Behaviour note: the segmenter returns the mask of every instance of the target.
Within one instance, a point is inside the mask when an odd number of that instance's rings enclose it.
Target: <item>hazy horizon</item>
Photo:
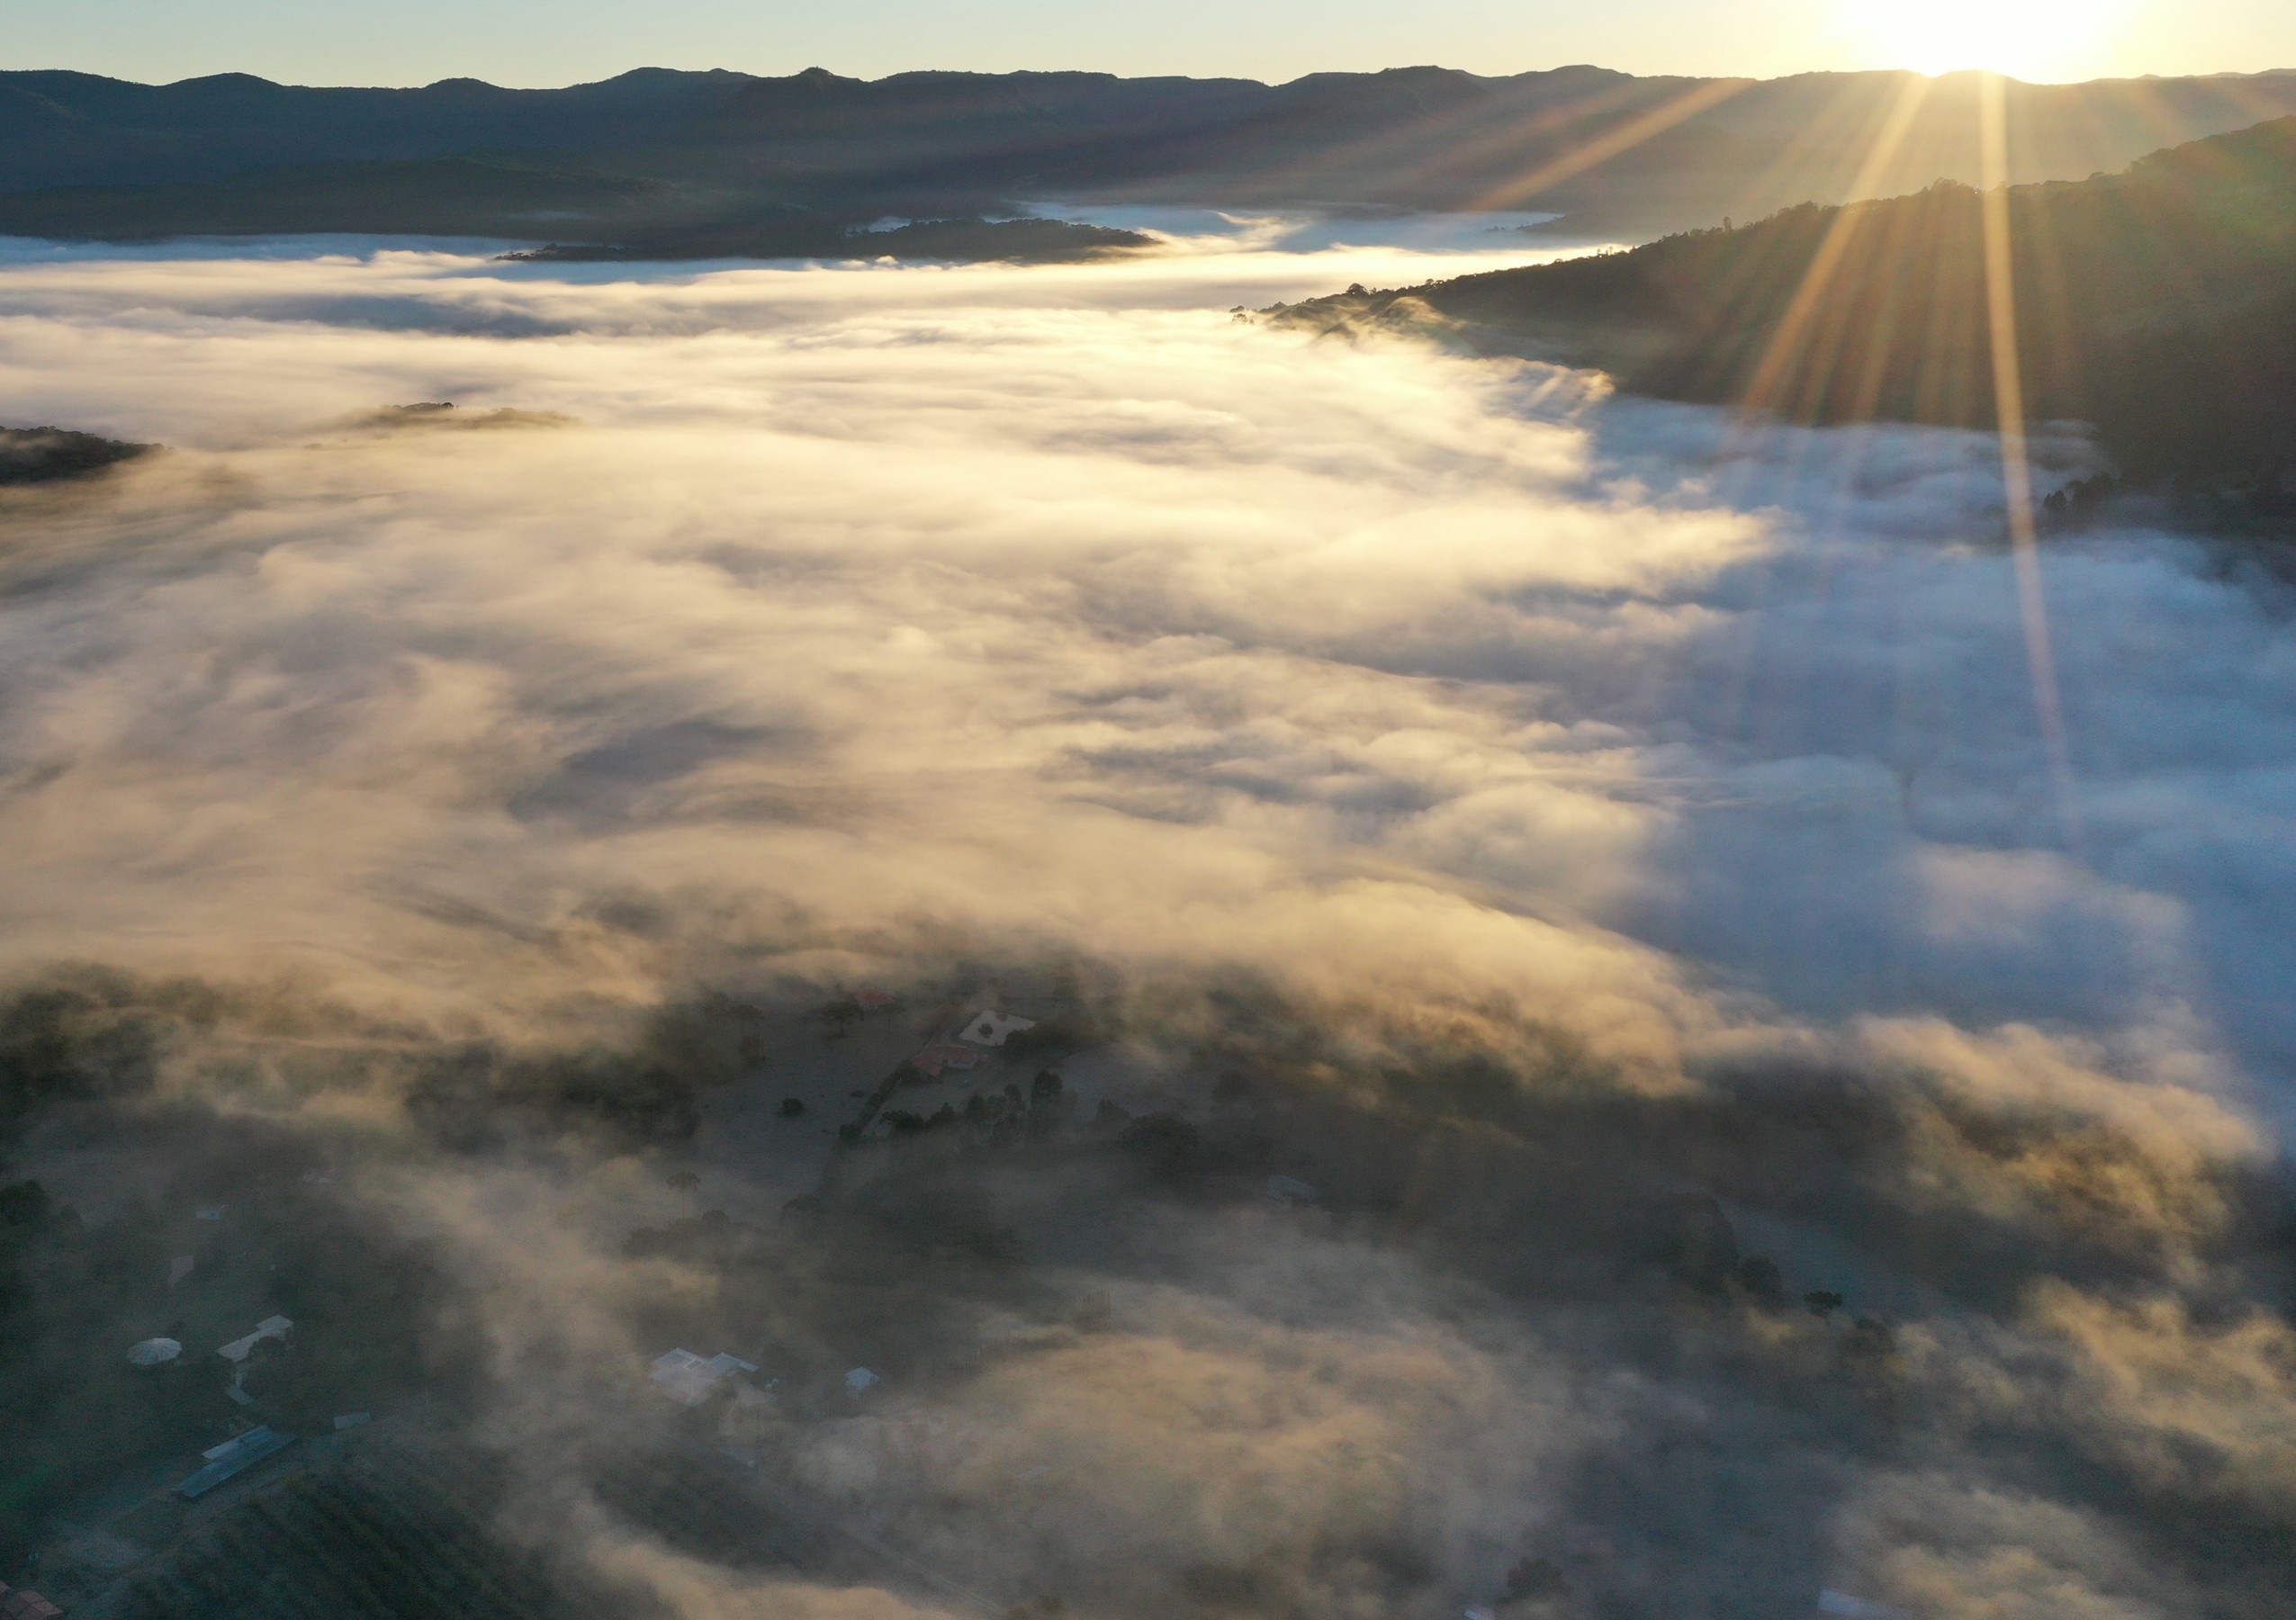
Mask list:
[[[815,66],[868,79],[906,71],[1095,71],[1286,81],[1316,71],[1364,71],[1434,62],[1493,76],[1582,62],[1637,74],[1772,77],[1808,72],[1988,67],[2035,82],[2268,71],[2296,66],[2296,18],[2262,0],[2213,0],[2176,7],[2162,0],[2031,0],[2023,5],[1985,6],[1965,0],[1914,11],[1867,0],[1792,0],[1721,16],[1694,0],[1637,0],[1598,14],[1525,12],[1484,0],[1451,0],[1400,16],[1370,4],[1163,7],[1151,19],[1007,0],[954,17],[909,0],[873,0],[818,14],[777,14],[770,26],[716,0],[682,0],[648,11],[642,45],[621,11],[588,1],[571,6],[518,0],[476,13],[425,0],[370,15],[338,13],[320,24],[273,0],[238,0],[190,15],[167,0],[92,0],[20,19],[0,48],[0,67],[71,68],[155,83],[237,70],[299,84],[417,85],[465,76],[519,88],[593,82],[641,65],[785,76]]]
[[[910,75],[950,72],[991,76],[1017,73],[1106,74],[1117,77],[1169,77],[1231,78],[1279,86],[1323,74],[1384,72],[1427,68],[1497,79],[1588,67],[1645,76],[1778,78],[1869,73],[1912,73],[1931,79],[1989,71],[1979,67],[1926,69],[1878,63],[1850,67],[1811,67],[1770,73],[1639,73],[1604,62],[1572,60],[1501,69],[1463,68],[1449,62],[1394,63],[1374,68],[1310,67],[1287,75],[1256,76],[1241,73],[1123,73],[1094,66],[952,68],[936,62],[852,73],[820,61],[769,68],[737,68],[718,62],[675,67],[658,61],[635,62],[599,72],[595,77],[549,81],[484,76],[466,71],[446,72],[430,78],[383,81],[368,79],[285,79],[233,66],[170,77],[146,77],[67,62],[10,63],[0,71],[51,71],[86,73],[156,87],[242,74],[297,88],[421,89],[442,84],[473,80],[506,89],[561,89],[599,84],[636,72],[736,73],[753,77],[789,77],[817,70],[869,84]],[[2028,77],[2004,72],[2001,76],[2029,85],[2053,85],[2158,77],[2234,77],[2296,73],[2296,66],[2275,62],[2255,67],[2196,70],[2182,73],[2142,71],[2086,75],[2069,78]]]

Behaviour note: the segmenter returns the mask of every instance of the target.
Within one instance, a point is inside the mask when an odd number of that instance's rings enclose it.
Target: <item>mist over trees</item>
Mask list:
[[[498,1128],[437,1139],[323,1125],[325,1101],[378,1064],[434,1063],[414,1030],[308,1073],[309,1119],[257,1112],[229,1061],[165,1098],[151,1091],[150,1058],[325,1027],[332,1013],[270,990],[113,981],[18,994],[5,1006],[19,1153],[78,1143],[149,1190],[89,1224],[28,1180],[0,1189],[11,1504],[0,1555],[19,1562],[91,1489],[257,1418],[302,1436],[273,1471],[193,1513],[157,1497],[115,1525],[165,1549],[117,1580],[50,1557],[49,1579],[105,1592],[104,1613],[414,1616],[684,1612],[599,1550],[655,1544],[719,1582],[882,1580],[888,1537],[958,1589],[1092,1614],[1303,1614],[1339,1592],[1429,1616],[1463,1600],[1441,1522],[1422,1510],[1474,1442],[1375,1461],[1315,1431],[1404,1378],[1436,1436],[1480,1420],[1536,1467],[1543,1513],[1494,1534],[1463,1596],[1538,1616],[1633,1615],[1695,1588],[1744,1614],[1803,1603],[1819,1579],[1805,1534],[1841,1480],[1922,1467],[2068,1503],[2147,1549],[2153,1590],[2205,1593],[2207,1615],[2262,1616],[2285,1597],[2291,1531],[2265,1482],[2202,1465],[2165,1475],[2111,1409],[2002,1405],[1984,1393],[2011,1363],[2091,1354],[2033,1331],[2035,1301],[2150,1296],[2205,1268],[2219,1332],[2289,1286],[2285,1189],[2253,1167],[2183,1162],[2174,1144],[2075,1112],[2002,1108],[1949,1087],[1771,1064],[1713,1074],[1694,1094],[1636,1096],[1566,1039],[1538,1036],[1512,1057],[1391,1026],[1376,1065],[1338,1011],[1175,983],[1092,997],[1099,1029],[1185,1013],[1198,1045],[1169,1112],[1083,1112],[1025,1055],[965,1083],[977,1104],[880,1124],[841,1144],[817,1192],[774,1214],[731,1218],[680,1171],[677,1141],[601,1133],[584,1098],[475,1104]],[[536,1072],[608,1073],[662,1059],[700,1094],[736,1082],[709,1054],[756,1052],[757,1033],[825,1044],[785,994],[706,996],[663,1009],[636,1042],[535,1054]],[[635,1192],[668,1212],[592,1258],[527,1251],[512,1231],[409,1237],[478,1190],[497,1202],[538,1174],[568,1210]],[[1247,1468],[1271,1516],[1207,1539],[1148,1516],[1122,1559],[1089,1550],[1155,1481],[1104,1448],[1151,1440],[1181,1469]],[[1527,1345],[1606,1411],[1603,1429],[1568,1444],[1475,1381],[1533,1378],[1516,1358]],[[671,1344],[726,1349],[760,1371],[682,1408],[647,1389],[644,1359]],[[1192,1375],[1268,1389],[1260,1417],[1130,1401]],[[1752,1247],[1745,1227],[1853,1236],[1864,1261],[1814,1269]],[[275,1306],[294,1328],[230,1381],[210,1342]],[[169,1232],[213,1200],[221,1216],[188,1282],[168,1278]],[[1912,1285],[1947,1301],[1907,1341],[1864,1296]],[[1290,1329],[1221,1325],[1214,1299],[1256,1286]],[[121,1348],[165,1327],[185,1344],[180,1363],[133,1369]],[[1699,1455],[1751,1446],[1720,1502]],[[1350,1483],[1336,1495],[1283,1460],[1304,1445]],[[1942,1198],[1924,1182],[1946,1161],[1983,1199]],[[591,1278],[580,1300],[554,1274],[572,1262]],[[1291,1357],[1323,1370],[1293,1388]]]
[[[0,427],[0,485],[40,483],[80,477],[132,459],[151,450],[153,446],[109,439],[88,433],[50,427],[20,428]]]

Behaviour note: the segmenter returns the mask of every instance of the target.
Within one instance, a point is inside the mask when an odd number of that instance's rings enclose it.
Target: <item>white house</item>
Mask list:
[[[252,1332],[220,1347],[217,1354],[234,1364],[244,1364],[258,1343],[271,1339],[284,1340],[293,1327],[293,1321],[282,1316],[275,1315],[263,1319]]]
[[[709,1398],[724,1379],[736,1372],[757,1372],[757,1365],[723,1353],[707,1359],[682,1348],[675,1348],[653,1361],[649,1377],[670,1398],[687,1407],[698,1406]]]
[[[984,1011],[959,1032],[957,1039],[980,1046],[1000,1047],[1012,1033],[1036,1028],[1035,1021],[1013,1015],[1003,1014],[992,1009]]]

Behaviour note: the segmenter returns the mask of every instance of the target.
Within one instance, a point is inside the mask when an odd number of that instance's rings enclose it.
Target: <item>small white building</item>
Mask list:
[[[283,1316],[275,1315],[263,1319],[252,1332],[220,1347],[216,1354],[235,1364],[244,1364],[258,1343],[274,1339],[284,1341],[293,1328],[293,1322]]]
[[[1817,1599],[1817,1608],[1823,1614],[1841,1617],[1845,1620],[1913,1620],[1911,1614],[1904,1609],[1830,1588],[1823,1588]]]
[[[957,1034],[958,1040],[986,1047],[1001,1047],[1011,1034],[1037,1027],[1035,1021],[1013,1015],[1006,1015],[992,1009],[983,1011]]]
[[[207,1464],[176,1487],[179,1495],[193,1499],[240,1473],[246,1469],[294,1443],[295,1436],[266,1426],[257,1426],[202,1453]]]
[[[723,1380],[737,1372],[756,1372],[758,1366],[725,1353],[706,1359],[684,1348],[675,1348],[653,1361],[649,1377],[662,1392],[683,1406],[698,1407],[716,1390]]]

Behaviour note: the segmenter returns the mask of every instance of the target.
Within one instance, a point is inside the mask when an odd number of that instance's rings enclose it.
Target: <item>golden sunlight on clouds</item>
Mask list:
[[[2292,1613],[2296,1390],[2281,1174],[2296,1041],[2296,660],[2278,598],[2186,539],[2118,520],[2042,546],[2089,857],[2061,848],[1990,433],[1894,425],[1753,431],[1734,416],[1526,359],[1480,360],[1392,332],[1309,335],[1230,308],[1332,269],[1254,251],[1049,268],[678,270],[510,266],[447,254],[0,262],[0,393],[21,419],[84,424],[168,446],[92,480],[0,490],[0,1148],[35,1085],[58,1100],[10,1171],[15,1217],[71,1200],[54,1253],[119,1268],[142,1293],[0,1323],[0,1369],[101,1367],[99,1394],[0,1404],[19,1476],[33,1436],[63,1458],[99,1444],[76,1413],[124,1399],[127,1347],[274,1291],[302,1346],[265,1354],[316,1435],[73,1611],[148,1619],[447,1612],[324,1606],[300,1571],[427,1545],[581,1600],[455,1614],[637,1614],[653,1620],[1329,1620],[1918,1613],[1939,1620],[2166,1620]],[[671,1347],[719,1351],[758,1376],[666,1402],[647,1373]],[[2049,426],[2030,446],[2036,477],[2061,482],[2095,464],[2073,430]],[[952,1041],[993,1004],[1037,1038],[995,1048]],[[1389,284],[1430,258],[1337,260]]]

